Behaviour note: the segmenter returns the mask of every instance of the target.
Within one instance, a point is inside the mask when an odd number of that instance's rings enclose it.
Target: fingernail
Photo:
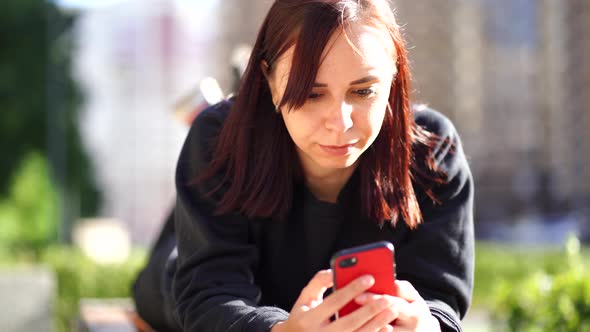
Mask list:
[[[368,295],[366,294],[362,294],[358,296],[357,295],[356,300],[358,302],[366,302],[368,299]]]
[[[373,277],[369,275],[370,276],[364,276],[361,281],[364,286],[369,286],[373,285],[374,281],[374,279]]]
[[[382,298],[378,300],[378,305],[383,308],[388,307],[391,305],[390,301],[386,298]]]

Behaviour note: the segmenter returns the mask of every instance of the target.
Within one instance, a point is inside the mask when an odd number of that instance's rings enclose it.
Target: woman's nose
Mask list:
[[[341,132],[345,132],[353,126],[352,116],[353,106],[345,101],[342,101],[333,106],[326,119],[325,125],[328,130],[333,131]]]

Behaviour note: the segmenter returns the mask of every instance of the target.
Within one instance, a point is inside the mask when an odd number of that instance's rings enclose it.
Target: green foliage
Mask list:
[[[590,331],[590,270],[588,270],[582,257],[578,240],[574,236],[568,240],[565,254],[563,254],[559,263],[553,266],[542,267],[536,271],[519,280],[502,280],[495,288],[495,297],[494,315],[498,322],[506,322],[506,331],[541,331],[586,332]],[[527,265],[526,261],[519,262]]]
[[[147,259],[147,252],[139,248],[132,251],[129,257],[124,263],[107,265],[97,263],[82,253],[79,249],[69,246],[53,246],[48,247],[39,255],[26,250],[11,250],[0,245],[0,267],[7,268],[25,265],[44,265],[54,273],[57,285],[56,296],[54,302],[55,332],[71,332],[72,323],[77,319],[80,298],[125,298],[130,297],[131,286],[141,268],[145,266]]]
[[[57,196],[50,178],[46,161],[39,153],[31,153],[23,160],[22,164],[9,187],[8,197],[0,202],[0,243],[7,248],[14,250],[26,248],[38,253],[45,247],[56,241],[58,224]]]
[[[561,269],[565,256],[563,251],[559,248],[535,247],[481,242],[477,242],[476,249],[475,280],[474,286],[473,303],[474,307],[491,307],[496,300],[496,296],[491,290],[495,288],[499,283],[504,282],[512,284],[524,279],[538,271],[543,270],[549,273],[556,273]],[[590,252],[588,252],[587,259],[587,263],[590,264]]]
[[[91,165],[82,145],[78,128],[78,115],[82,97],[71,74],[72,35],[71,30],[75,17],[61,13],[51,1],[41,0],[2,0],[0,4],[0,38],[2,50],[0,54],[0,149],[0,198],[9,195],[11,181],[22,162],[31,152],[38,152],[48,160],[51,174],[56,186],[64,196],[64,205],[68,207],[67,202],[74,197],[80,202],[72,207],[72,211],[61,211],[61,215],[69,218],[69,222],[77,217],[94,215],[100,203],[100,194],[97,189]]]
[[[129,297],[132,283],[140,269],[144,266],[146,259],[146,253],[142,251],[134,251],[128,260],[122,264],[110,265],[103,265],[96,263],[79,251],[70,247],[51,247],[42,255],[40,262],[54,271],[57,281],[57,298],[55,302],[56,332],[65,332],[70,330],[71,322],[77,317],[79,301],[82,298],[118,298]]]

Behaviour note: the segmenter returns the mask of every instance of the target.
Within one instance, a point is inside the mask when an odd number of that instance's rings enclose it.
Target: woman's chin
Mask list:
[[[355,165],[356,161],[358,160],[358,156],[348,155],[349,156],[344,156],[336,158],[332,157],[328,158],[324,158],[321,163],[318,164],[325,169],[346,169],[351,167]]]

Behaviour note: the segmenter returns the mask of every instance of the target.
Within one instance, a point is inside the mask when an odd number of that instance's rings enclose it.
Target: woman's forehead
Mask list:
[[[321,57],[318,72],[318,78],[322,76],[331,76],[334,71],[339,71],[343,68],[350,69],[351,73],[355,70],[372,69],[373,73],[381,70],[388,72],[395,69],[395,48],[391,37],[385,28],[379,28],[369,24],[352,24],[344,30],[339,29],[332,35],[326,44]],[[291,68],[291,64],[295,51],[296,45],[292,45],[276,62],[276,76],[281,80],[287,79]]]
[[[386,61],[386,62],[395,61],[396,55],[393,40],[388,30],[383,27],[379,27],[369,24],[352,24],[344,30],[330,37],[332,44],[341,46],[338,50],[341,54],[351,50],[367,64]],[[327,58],[330,54],[330,50],[327,46],[322,56]]]

